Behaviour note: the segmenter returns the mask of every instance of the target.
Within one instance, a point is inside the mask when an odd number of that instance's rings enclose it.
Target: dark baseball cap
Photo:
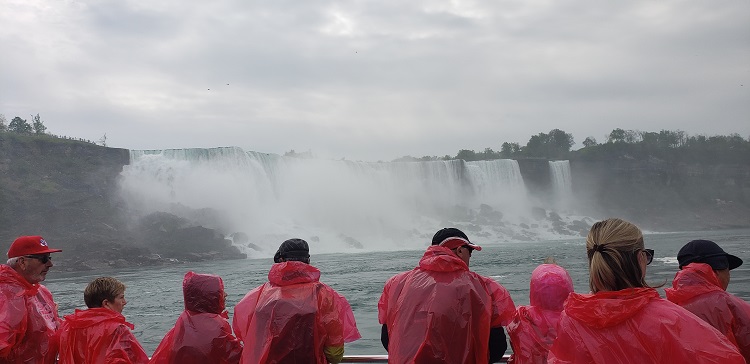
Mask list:
[[[297,238],[289,239],[285,241],[281,244],[274,257],[274,262],[277,263],[281,262],[280,258],[289,259],[305,259],[310,258],[309,252],[309,248],[308,244],[305,240]]]
[[[456,228],[442,228],[436,232],[432,239],[432,245],[439,245],[444,246],[450,249],[456,248],[460,246],[466,245],[476,250],[481,251],[482,247],[471,242],[465,233]]]
[[[688,243],[679,250],[677,257],[680,269],[691,263],[702,263],[709,264],[713,270],[734,269],[742,265],[743,263],[742,259],[727,253],[713,241],[705,240],[693,240]]]

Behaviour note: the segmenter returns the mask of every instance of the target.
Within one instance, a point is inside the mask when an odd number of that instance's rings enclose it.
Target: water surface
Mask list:
[[[216,262],[192,263],[167,267],[73,273],[56,272],[53,267],[45,283],[54,294],[61,315],[71,314],[75,308],[85,308],[82,291],[90,281],[99,276],[114,276],[127,284],[126,297],[128,303],[123,313],[135,326],[134,333],[149,354],[153,352],[164,335],[172,326],[183,309],[182,280],[187,270],[221,275],[225,282],[230,320],[234,305],[251,289],[266,282],[272,258]],[[414,268],[424,251],[418,250],[337,254],[315,254],[315,243],[311,247],[312,263],[322,271],[321,280],[343,294],[352,306],[362,338],[346,346],[346,354],[386,354],[379,341],[380,327],[377,321],[377,302],[386,280],[397,273]],[[570,272],[576,292],[589,292],[584,238],[565,240],[496,244],[476,238],[476,242],[484,247],[483,251],[473,253],[470,268],[480,274],[493,277],[508,289],[516,305],[529,304],[528,291],[530,272],[549,255]],[[649,234],[645,236],[646,247],[655,249],[655,259],[648,268],[647,278],[651,283],[670,283],[677,269],[676,254],[680,247],[690,240],[701,238],[714,240],[728,252],[750,261],[750,230],[741,230]],[[746,300],[750,300],[750,263],[733,270],[729,291]]]

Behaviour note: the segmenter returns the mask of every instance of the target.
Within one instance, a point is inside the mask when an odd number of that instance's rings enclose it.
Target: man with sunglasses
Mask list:
[[[432,362],[455,363],[487,363],[499,360],[507,348],[503,327],[510,322],[515,311],[515,306],[507,290],[491,278],[482,276],[469,270],[469,263],[473,251],[481,251],[481,247],[471,242],[461,230],[454,228],[443,228],[433,236],[432,244],[424,254],[417,268],[397,275],[388,280],[378,303],[378,318],[382,325],[381,340],[389,355],[389,363],[423,363]]]
[[[746,360],[750,362],[750,304],[738,297],[726,292],[730,279],[730,271],[742,265],[743,261],[738,257],[727,253],[715,242],[707,240],[693,240],[681,248],[677,256],[680,269],[677,273],[672,283],[673,287],[665,289],[667,299],[683,307],[711,325],[725,335],[739,350]]]
[[[0,265],[0,363],[54,363],[58,350],[58,338],[56,332],[60,323],[56,305],[49,290],[39,282],[44,281],[49,270],[53,266],[51,253],[60,252],[60,249],[51,249],[41,236],[21,236],[12,243],[7,254],[8,258],[6,265]]]

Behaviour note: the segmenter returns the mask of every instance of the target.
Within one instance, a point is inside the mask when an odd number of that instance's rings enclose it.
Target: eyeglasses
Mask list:
[[[644,249],[643,251],[645,252],[647,259],[647,265],[651,264],[651,263],[653,260],[654,254],[654,250],[652,249]]]
[[[45,264],[51,260],[53,258],[49,255],[27,255],[23,257],[36,259],[38,260],[43,264]]]

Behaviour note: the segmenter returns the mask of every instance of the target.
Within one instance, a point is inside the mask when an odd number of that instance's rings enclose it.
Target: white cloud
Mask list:
[[[228,146],[273,153],[309,149],[322,156],[385,161],[404,155],[453,155],[460,149],[499,148],[502,141],[526,142],[531,135],[557,128],[573,133],[579,144],[587,135],[600,139],[614,128],[649,130],[680,129],[691,134],[750,134],[750,3],[739,1],[635,1],[619,3],[586,1],[394,1],[275,1],[271,2],[221,1],[34,1],[0,0],[0,50],[0,113],[9,117],[40,113],[51,132],[96,140],[106,132],[110,146],[136,149]]]

